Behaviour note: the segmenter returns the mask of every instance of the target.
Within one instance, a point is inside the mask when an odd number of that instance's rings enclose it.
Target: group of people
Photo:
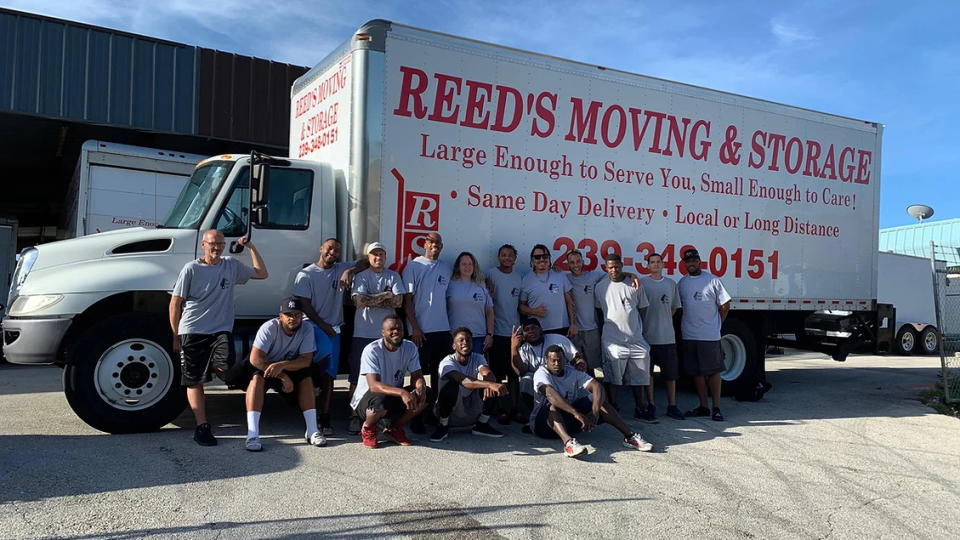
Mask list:
[[[574,436],[604,422],[621,432],[624,446],[648,452],[653,446],[626,425],[619,414],[618,389],[627,385],[634,393],[636,419],[656,421],[651,365],[659,365],[667,386],[668,417],[709,416],[720,422],[720,374],[724,369],[719,330],[731,300],[719,279],[702,270],[699,255],[694,248],[682,253],[687,275],[677,283],[663,275],[663,259],[656,253],[647,258],[650,274],[641,278],[625,272],[619,255],[607,255],[602,270],[584,271],[583,255],[576,249],[564,254],[569,273],[552,268],[549,248],[538,243],[530,253],[531,272],[524,275],[516,268],[517,250],[509,244],[498,248],[498,265],[483,273],[473,253],[460,252],[452,266],[440,260],[444,242],[437,232],[423,238],[424,254],[408,262],[401,275],[386,267],[387,250],[379,241],[368,244],[360,261],[340,262],[341,243],[333,238],[322,242],[319,259],[297,273],[291,296],[282,301],[278,316],[262,324],[234,383],[246,386],[247,450],[260,451],[259,423],[266,389],[295,394],[305,420],[305,441],[322,447],[333,430],[330,418],[330,398],[339,365],[345,299],[356,305],[349,359],[349,434],[359,434],[365,447],[376,448],[382,438],[407,446],[406,427],[425,435],[427,423],[435,425],[428,439],[442,442],[453,428],[463,428],[478,436],[503,437],[491,424],[517,422],[536,436],[561,439],[565,455],[576,458],[588,450]],[[203,235],[203,257],[185,264],[174,287],[169,310],[175,350],[181,353],[182,381],[197,422],[194,439],[200,445],[217,444],[205,414],[203,382],[233,367],[233,285],[267,277],[266,266],[253,244],[243,237],[237,242],[250,250],[253,269],[224,254],[223,234],[212,229]],[[681,373],[672,318],[680,307],[683,368],[694,378],[700,404],[685,414],[676,405],[676,381]],[[314,379],[321,390],[315,397]]]

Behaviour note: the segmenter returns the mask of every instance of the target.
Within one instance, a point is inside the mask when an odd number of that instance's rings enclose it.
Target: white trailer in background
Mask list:
[[[65,223],[66,237],[71,238],[130,227],[153,227],[168,215],[184,185],[203,156],[172,151],[91,140],[83,143],[68,193],[68,210]]]
[[[939,333],[937,327],[931,266],[930,259],[888,252],[880,252],[878,256],[878,302],[891,304],[896,308],[894,333],[895,338],[891,352],[903,354],[937,354],[939,344]]]

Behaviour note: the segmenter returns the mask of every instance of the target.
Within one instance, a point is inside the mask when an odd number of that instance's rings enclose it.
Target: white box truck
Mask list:
[[[939,332],[937,327],[931,263],[931,259],[889,252],[879,252],[878,257],[878,302],[892,304],[896,311],[893,332],[894,338],[892,352],[905,355],[916,354],[939,354]],[[941,292],[940,304],[944,306],[944,296]]]
[[[38,246],[22,256],[10,294],[11,312],[3,322],[4,350],[13,363],[55,362],[65,366],[64,389],[73,410],[93,427],[112,432],[154,429],[174,418],[184,407],[178,362],[173,362],[167,312],[170,290],[182,265],[198,255],[201,231],[217,227],[232,244],[249,228],[270,270],[270,278],[236,289],[236,341],[245,343],[261,321],[275,315],[276,300],[289,293],[297,270],[315,259],[321,240],[335,236],[345,241],[344,257],[357,256],[365,242],[379,240],[389,247],[392,268],[399,269],[420,251],[425,233],[442,232],[448,260],[463,250],[474,252],[485,268],[494,264],[497,246],[509,242],[520,248],[522,269],[532,244],[544,242],[558,259],[566,249],[579,248],[592,269],[611,251],[620,252],[628,270],[645,275],[647,254],[662,252],[668,276],[682,278],[681,252],[689,245],[700,250],[705,269],[721,277],[735,300],[722,332],[727,368],[723,375],[727,391],[750,390],[763,378],[765,336],[803,331],[812,313],[830,308],[830,316],[807,334],[811,347],[833,347],[842,359],[847,345],[876,327],[876,271],[882,125],[517,50],[377,20],[360,28],[348,41],[293,84],[289,158],[258,158],[251,175],[251,155],[222,155],[200,162],[165,222],[157,228],[135,228]]]
[[[93,140],[83,143],[67,195],[67,210],[64,227],[67,238],[133,227],[153,227],[168,215],[177,197],[198,163],[207,156]]]

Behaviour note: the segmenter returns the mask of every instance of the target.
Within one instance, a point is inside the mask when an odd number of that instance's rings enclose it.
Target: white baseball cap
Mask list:
[[[386,252],[386,248],[381,242],[377,241],[378,242],[372,242],[367,245],[365,252],[365,254],[369,254],[376,249],[380,249]]]

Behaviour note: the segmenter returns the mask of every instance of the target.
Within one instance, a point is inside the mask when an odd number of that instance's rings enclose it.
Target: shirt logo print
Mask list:
[[[511,296],[516,297],[518,297],[520,292],[520,289],[515,287],[511,289]]]
[[[473,294],[473,300],[477,302],[481,302],[485,299],[484,298],[482,293],[477,292]]]
[[[660,298],[660,302],[665,305],[670,303],[670,299],[668,295],[667,294],[663,294]]]
[[[702,291],[696,291],[693,295],[694,300],[698,301],[702,301],[705,299],[704,295]]]
[[[560,287],[555,284],[551,283],[548,288],[548,291],[552,293],[553,293],[560,289],[558,288]]]

